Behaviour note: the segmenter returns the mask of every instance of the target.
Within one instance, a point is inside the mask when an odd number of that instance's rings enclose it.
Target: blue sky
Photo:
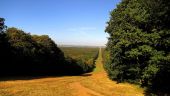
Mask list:
[[[115,6],[121,1],[119,0],[1,0],[1,10],[0,17],[2,17],[6,19],[5,24],[9,27],[16,27],[32,34],[43,35],[41,34],[46,34],[50,36],[57,44],[72,45],[83,45],[98,46],[102,46],[106,44],[108,35],[104,32],[106,25],[106,23],[109,19],[110,15],[109,15],[111,10],[117,7]]]

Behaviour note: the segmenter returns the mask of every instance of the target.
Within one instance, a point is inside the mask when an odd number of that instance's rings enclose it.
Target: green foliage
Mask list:
[[[89,72],[92,71],[95,66],[93,61],[97,58],[97,54],[98,49],[85,49],[84,51],[83,47],[80,52],[76,53],[77,49],[72,49],[75,51],[70,51],[74,52],[71,57],[65,56],[64,57],[64,53],[60,50],[52,39],[47,35],[40,35],[42,36],[35,35],[31,35],[19,29],[12,27],[14,28],[9,28],[5,31],[4,19],[0,17],[0,28],[2,32],[0,34],[0,62],[1,60],[0,69],[0,75],[8,76],[9,75],[74,75],[81,74],[85,72]],[[72,56],[78,54],[76,58],[72,57]]]
[[[0,18],[0,60],[1,62],[5,62],[9,60],[6,59],[10,58],[10,50],[9,52],[10,48],[10,45],[7,38],[6,34],[4,33],[5,29],[5,27],[4,23],[5,19],[4,18]],[[1,69],[3,66],[0,66]]]
[[[166,78],[169,76],[170,68],[169,70],[170,65],[169,61],[170,47],[170,18],[169,14],[170,10],[170,2],[167,0],[122,0],[122,2],[111,12],[111,16],[105,31],[110,35],[107,45],[107,49],[109,53],[109,59],[106,63],[105,68],[110,78],[121,82],[126,81],[141,84],[145,86],[149,86],[156,90],[164,89],[168,92],[170,88],[164,88],[164,86],[170,85],[169,81],[168,83],[169,78]],[[162,79],[155,79],[160,77]]]
[[[47,36],[33,36],[28,33],[26,33],[23,31],[16,28],[8,28],[2,37],[6,39],[0,41],[4,44],[1,51],[2,51],[3,54],[0,55],[7,61],[1,63],[1,70],[3,73],[5,73],[1,75],[10,74],[10,75],[15,74],[21,74],[26,75],[30,74],[35,75],[41,73],[41,74],[45,73],[52,74],[56,74],[62,71],[64,72],[65,69],[61,69],[65,66],[66,66],[65,62],[66,63],[63,52],[59,49],[55,43]],[[7,47],[8,48],[3,48],[3,47]],[[5,72],[2,71],[7,71]]]
[[[91,72],[95,67],[95,60],[97,59],[98,55],[98,48],[87,48],[71,47],[61,47],[61,50],[65,53],[65,57],[67,58],[71,58],[76,61],[77,65],[78,65],[82,68],[84,72]]]
[[[52,39],[47,35],[40,35],[42,36],[34,35],[30,35],[30,34],[16,28],[8,28],[6,31],[0,34],[0,57],[1,62],[0,67],[0,75],[5,75],[3,76],[10,75],[73,75],[82,74],[82,73],[91,71],[94,67],[93,58],[90,58],[95,54],[87,52],[83,59],[75,60],[69,57],[64,58],[64,53],[60,50]],[[79,53],[82,55],[85,53]]]
[[[26,33],[24,33],[24,31],[14,28],[8,28],[6,32],[7,38],[8,38],[8,42],[9,42],[11,46],[11,50],[13,50],[13,53],[17,55],[18,56],[20,55],[21,57],[26,56],[30,56],[32,55],[31,51],[36,47],[34,46],[36,42],[33,41],[31,35]]]
[[[0,35],[3,31],[4,33],[4,31],[6,27],[4,23],[5,19],[0,17]]]

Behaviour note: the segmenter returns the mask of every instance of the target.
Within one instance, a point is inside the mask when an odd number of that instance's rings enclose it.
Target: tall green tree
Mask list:
[[[0,62],[4,62],[7,63],[10,62],[6,59],[12,58],[10,56],[10,44],[9,43],[5,32],[6,26],[4,22],[5,22],[5,19],[0,17]],[[0,65],[0,70],[4,69],[4,66]]]
[[[110,63],[106,63],[106,69],[110,78],[121,82],[125,81],[142,84],[143,85],[153,87],[154,89],[158,89],[169,90],[170,88],[166,86],[170,84],[168,81],[170,74],[170,57],[169,59],[170,53],[170,17],[169,12],[170,14],[170,2],[167,0],[122,0],[122,2],[111,12],[111,16],[105,31],[110,35],[107,46],[110,54]],[[162,79],[157,79],[160,78]]]

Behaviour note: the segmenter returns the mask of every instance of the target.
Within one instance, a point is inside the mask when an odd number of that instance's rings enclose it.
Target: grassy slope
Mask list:
[[[102,50],[100,48],[99,52],[100,50],[98,57],[96,61],[96,66],[98,67],[95,68],[93,73],[95,73],[100,72],[105,73],[104,70],[102,62]]]
[[[135,85],[124,83],[118,84],[115,82],[108,79],[106,74],[102,66],[102,55],[100,50],[98,59],[96,60],[96,64],[97,66],[93,73],[84,74],[81,76],[74,76],[54,77],[46,77],[34,79],[26,80],[18,80],[4,81],[0,81],[0,96],[143,96],[143,94],[144,90]]]

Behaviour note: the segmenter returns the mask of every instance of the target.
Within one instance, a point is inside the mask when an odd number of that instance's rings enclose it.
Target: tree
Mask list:
[[[66,58],[65,59],[64,54],[51,38],[47,35],[42,35],[40,36],[36,35],[32,35],[29,33],[27,33],[22,30],[13,27],[5,30],[6,27],[5,27],[4,23],[5,19],[1,18],[0,19],[0,62],[1,60],[0,67],[0,75],[8,76],[13,75],[64,75],[75,75],[80,74],[91,71],[94,68],[93,63],[94,60],[89,60],[88,62],[84,62],[87,60],[75,60],[71,58]],[[90,63],[91,64],[86,64],[86,63]]]
[[[10,44],[9,43],[6,35],[5,30],[6,27],[4,23],[5,19],[4,18],[0,18],[0,61],[6,63],[6,64],[10,61],[7,60],[12,57],[10,55],[11,53],[10,48]],[[0,67],[0,71],[1,69],[0,74],[4,72],[4,68],[6,65],[3,65],[1,62]]]
[[[143,85],[153,87],[157,90],[163,89],[169,92],[170,88],[165,85],[170,85],[166,78],[170,75],[170,58],[169,60],[170,53],[170,29],[169,25],[170,19],[169,12],[170,14],[170,2],[167,0],[122,0],[122,2],[111,12],[111,16],[105,31],[110,35],[107,46],[109,51],[110,57],[110,63],[107,63],[106,68],[110,78],[121,82],[125,81],[142,84]],[[160,77],[162,79],[156,79]]]
[[[4,23],[5,19],[4,18],[0,18],[0,33],[3,32],[4,27],[5,27]]]

